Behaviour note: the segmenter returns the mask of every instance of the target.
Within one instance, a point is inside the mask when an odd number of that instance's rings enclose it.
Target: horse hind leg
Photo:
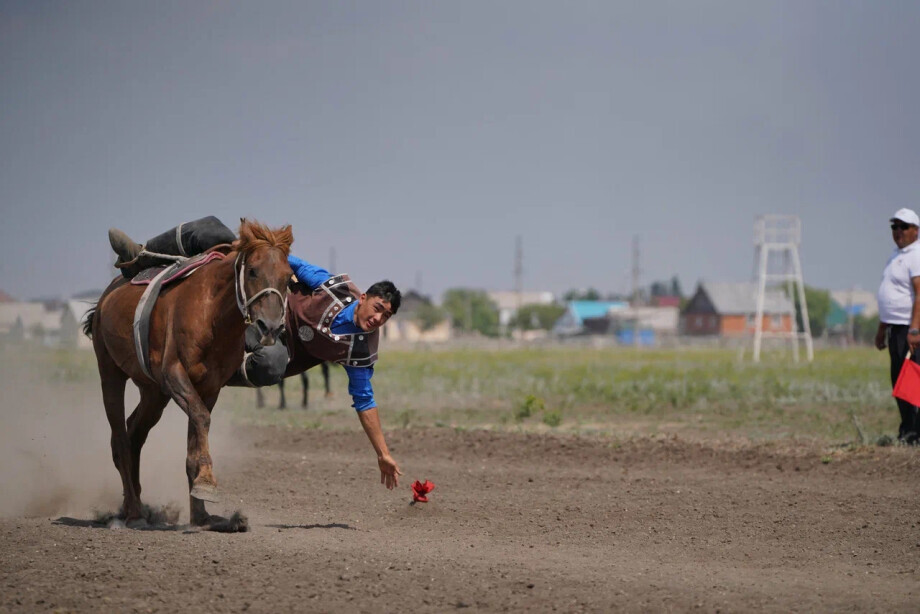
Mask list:
[[[132,475],[132,458],[125,420],[125,411],[124,398],[127,376],[117,368],[112,360],[106,355],[98,358],[104,405],[107,419],[111,430],[111,446],[113,462],[121,477],[123,488],[123,502],[121,514],[127,522],[142,518],[139,493],[135,491]]]
[[[308,408],[309,398],[309,379],[306,371],[300,373],[302,385],[302,402],[301,406],[305,409]]]
[[[142,448],[151,429],[158,423],[162,416],[165,407],[169,401],[169,397],[161,392],[157,386],[146,386],[140,388],[140,401],[127,421],[127,431],[131,452],[131,477],[135,493],[140,497],[142,490],[139,477],[140,457]]]

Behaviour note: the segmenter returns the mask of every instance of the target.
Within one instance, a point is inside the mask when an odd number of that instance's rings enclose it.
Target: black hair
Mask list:
[[[378,297],[390,303],[392,313],[394,316],[397,312],[401,303],[401,293],[391,281],[387,280],[383,280],[374,284],[367,289],[366,295]]]

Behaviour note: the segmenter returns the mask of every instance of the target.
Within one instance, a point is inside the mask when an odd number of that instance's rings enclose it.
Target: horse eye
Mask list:
[[[249,277],[255,279],[258,275],[258,273],[256,269],[252,268],[248,269]]]

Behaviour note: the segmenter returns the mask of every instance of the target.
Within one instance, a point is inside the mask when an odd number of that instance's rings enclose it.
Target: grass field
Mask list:
[[[550,347],[538,349],[430,349],[383,351],[374,376],[375,391],[386,428],[429,426],[594,433],[624,436],[675,433],[701,438],[742,437],[758,440],[804,437],[842,443],[861,439],[854,423],[860,423],[866,442],[897,431],[898,416],[888,383],[887,354],[868,348],[818,350],[813,363],[793,363],[788,355],[766,355],[759,365],[739,360],[737,351],[712,349],[647,350]],[[310,409],[273,410],[276,392],[267,390],[269,409],[255,409],[253,390],[226,388],[215,411],[232,416],[234,422],[312,428],[336,428],[354,425],[344,370],[332,368],[333,399],[322,398],[319,371],[311,372],[313,387]],[[49,383],[98,385],[92,352],[6,347],[0,354],[0,368],[28,369]],[[287,383],[289,406],[296,407],[301,385],[294,378]]]
[[[689,349],[637,351],[631,348],[595,350],[560,347],[542,350],[395,352],[384,355],[375,377],[382,407],[391,407],[397,412],[408,412],[408,421],[465,427],[487,425],[495,427],[631,433],[692,432],[707,436],[731,434],[757,438],[800,436],[839,440],[856,437],[853,415],[859,420],[868,438],[894,429],[896,411],[887,380],[887,356],[867,348],[818,352],[813,363],[794,364],[784,355],[766,356],[760,365],[739,361],[736,350]]]

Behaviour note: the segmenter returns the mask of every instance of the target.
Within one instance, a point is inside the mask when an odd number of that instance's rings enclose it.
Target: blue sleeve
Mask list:
[[[373,374],[373,367],[356,367],[344,366],[345,370],[348,376],[349,380],[348,390],[353,399],[353,407],[359,412],[376,407],[371,381]]]
[[[321,267],[311,264],[293,255],[288,255],[288,262],[299,281],[304,283],[312,290],[318,287],[332,276],[329,272]]]

